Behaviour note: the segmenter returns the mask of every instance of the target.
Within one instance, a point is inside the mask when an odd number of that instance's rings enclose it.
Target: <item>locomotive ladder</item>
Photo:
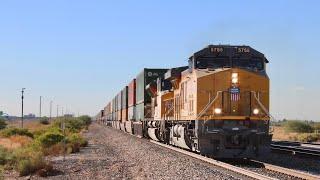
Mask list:
[[[217,93],[214,99],[207,104],[201,112],[200,112],[195,120],[199,120],[199,118],[201,118],[207,111],[218,98],[219,94],[223,92],[224,91],[217,91]]]
[[[273,121],[275,122],[276,120],[265,107],[261,102],[257,96],[255,91],[251,91],[252,94],[253,92],[254,97],[258,103],[260,107],[261,107],[265,114],[267,114],[267,116],[269,116],[272,120]],[[270,131],[273,132],[273,129]]]

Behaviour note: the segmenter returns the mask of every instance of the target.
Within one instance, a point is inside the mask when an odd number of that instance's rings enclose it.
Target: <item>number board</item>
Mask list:
[[[250,48],[246,47],[238,47],[237,50],[238,53],[250,53]]]
[[[212,47],[211,50],[211,52],[218,53],[223,52],[223,48],[221,47]]]

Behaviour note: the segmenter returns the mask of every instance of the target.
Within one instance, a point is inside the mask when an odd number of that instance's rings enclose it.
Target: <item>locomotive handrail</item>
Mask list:
[[[251,92],[253,93],[254,97],[264,112],[273,120],[275,120],[275,119],[270,113],[264,106],[257,97],[256,94],[256,92],[252,91]]]
[[[224,91],[217,91],[217,93],[214,99],[207,104],[201,112],[200,112],[195,120],[199,120],[199,118],[201,118],[204,114],[212,105],[217,99],[219,94],[223,92]]]
[[[252,94],[253,92],[254,97],[262,109],[272,120],[272,121],[276,122],[274,121],[276,120],[265,107],[260,101],[257,97],[256,94],[256,92],[255,91],[251,91]]]
[[[165,118],[166,118],[168,114],[169,116],[169,112],[170,114],[173,109],[174,109],[174,105],[165,113]]]

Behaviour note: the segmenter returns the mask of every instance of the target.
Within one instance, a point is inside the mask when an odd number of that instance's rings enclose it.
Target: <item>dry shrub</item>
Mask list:
[[[62,143],[58,143],[58,144],[53,145],[50,147],[46,148],[43,150],[45,155],[59,155],[63,154],[64,150],[64,145]]]
[[[25,123],[25,127],[28,129],[32,132],[43,129],[47,128],[47,127],[51,125],[42,124],[37,120],[34,121],[29,121]]]
[[[16,143],[12,142],[9,138],[0,138],[0,146],[2,146],[8,149],[16,149],[20,147],[22,146],[18,143]]]
[[[51,175],[54,174],[55,171],[52,165],[50,164],[45,164],[47,165],[43,168],[37,171],[37,175],[41,177],[46,177]]]
[[[301,142],[315,142],[320,140],[320,134],[312,133],[302,133],[304,134],[300,134],[297,136],[297,140]]]
[[[49,125],[50,124],[49,119],[48,117],[43,117],[39,120],[40,124],[46,125]]]
[[[58,155],[62,155],[64,153],[68,154],[72,153],[76,153],[80,151],[80,144],[78,143],[73,144],[69,143],[63,145],[63,143],[59,143],[47,148],[43,149],[44,155],[51,155],[53,156]]]
[[[57,132],[47,132],[43,134],[38,137],[37,140],[42,146],[42,147],[46,148],[50,148],[52,146],[61,142],[64,138],[64,137],[61,133]]]
[[[311,125],[306,122],[300,121],[287,121],[285,125],[285,130],[288,132],[305,133],[309,133],[313,132],[313,129]]]
[[[71,153],[75,153],[80,152],[80,144],[78,143],[73,143],[75,144],[70,144],[68,145],[69,149],[68,148],[69,152],[71,150],[70,154]]]
[[[18,152],[17,151],[16,158],[16,162],[17,162],[16,166],[16,170],[19,172],[20,176],[25,176],[36,172],[39,170],[46,168],[47,165],[44,158],[43,154],[40,152],[36,152],[31,149],[26,149]]]
[[[79,144],[80,147],[84,147],[88,145],[87,139],[86,141],[80,134],[74,133],[75,134],[71,134],[68,138],[68,142],[70,142],[72,144]]]
[[[0,147],[0,165],[12,164],[12,163],[14,159],[13,155],[12,155],[11,151],[1,146]]]
[[[31,143],[32,142],[32,138],[26,136],[14,135],[16,136],[12,136],[11,135],[10,140],[15,143],[19,143],[21,146],[25,146]]]
[[[68,138],[68,141],[69,145],[72,149],[72,153],[75,153],[80,151],[80,147],[84,147],[88,145],[88,141],[83,138],[80,134],[74,133],[75,134],[71,134]]]
[[[18,128],[14,128],[10,127],[12,128],[7,128],[1,131],[1,135],[4,137],[9,137],[17,135],[24,136],[29,136],[27,137],[33,138],[33,134],[27,129]]]

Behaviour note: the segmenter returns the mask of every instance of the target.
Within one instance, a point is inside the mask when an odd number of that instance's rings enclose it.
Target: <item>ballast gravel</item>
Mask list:
[[[60,171],[57,175],[45,178],[48,179],[108,179],[223,179],[227,180],[240,179],[247,179],[247,177],[236,174],[232,172],[212,165],[167,149],[152,143],[144,139],[141,139],[118,130],[93,123],[90,127],[89,130],[85,135],[89,140],[89,147],[82,149],[80,153],[66,156],[65,161],[63,161],[63,157],[54,157],[52,161],[54,168]],[[36,179],[42,179],[39,177],[33,177]]]

